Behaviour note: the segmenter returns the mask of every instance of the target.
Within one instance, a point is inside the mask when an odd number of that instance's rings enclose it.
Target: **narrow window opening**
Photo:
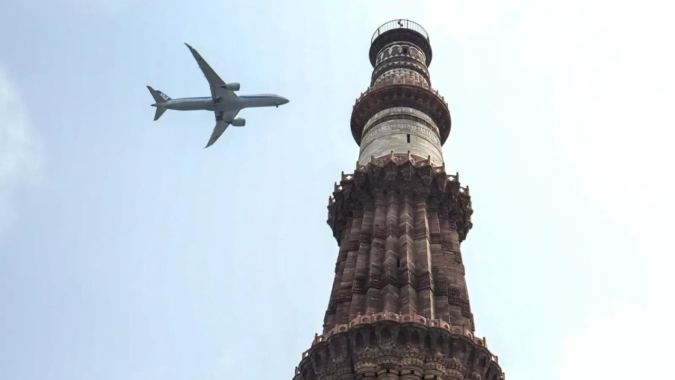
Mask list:
[[[400,267],[400,260],[401,259],[397,260],[397,268]]]
[[[407,143],[410,143],[410,134],[407,134]]]

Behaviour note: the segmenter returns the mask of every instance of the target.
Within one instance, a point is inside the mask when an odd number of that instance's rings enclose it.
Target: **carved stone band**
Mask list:
[[[423,82],[429,87],[429,81],[425,77],[414,70],[405,68],[394,68],[384,72],[380,74],[377,78],[374,83],[378,83],[383,80],[387,79],[387,78],[395,75],[408,77],[418,81]]]
[[[369,133],[369,129],[373,127],[385,119],[389,119],[390,117],[400,115],[411,116],[419,119],[433,128],[433,130],[438,131],[438,127],[431,117],[430,117],[425,113],[413,108],[407,107],[391,107],[393,108],[388,108],[381,111],[372,116],[365,124],[362,137]]]
[[[387,45],[381,49],[377,57],[376,65],[389,59],[393,59],[401,57],[410,57],[426,65],[426,56],[420,47],[408,42],[395,42]]]
[[[430,128],[422,123],[418,123],[412,120],[388,120],[376,125],[368,130],[362,141],[359,159],[359,163],[364,164],[370,161],[371,157],[377,158],[388,154],[393,151],[395,153],[404,153],[409,152],[414,155],[421,157],[431,157],[433,163],[437,165],[442,165],[443,161],[440,139],[436,133]]]
[[[424,125],[419,125],[411,121],[407,121],[403,122],[399,120],[392,120],[380,124],[368,131],[368,132],[364,137],[361,144],[361,149],[364,150],[374,141],[387,135],[400,134],[410,134],[424,139],[433,144],[435,148],[439,150],[441,149],[440,140],[437,135],[431,129]]]

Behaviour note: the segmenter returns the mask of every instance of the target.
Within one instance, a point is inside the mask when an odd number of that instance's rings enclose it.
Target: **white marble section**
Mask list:
[[[396,153],[409,153],[423,157],[431,157],[433,163],[439,165],[443,164],[443,157],[440,139],[435,124],[427,115],[411,108],[397,107],[384,110],[373,116],[365,126],[362,138],[359,159],[359,164],[367,164],[373,156],[377,158],[388,154],[392,151]],[[426,123],[416,118],[423,119]],[[397,119],[397,115],[402,116]]]
[[[382,119],[386,117],[395,117],[396,115],[400,115],[419,118],[430,124],[438,134],[438,128],[433,119],[426,114],[413,108],[405,107],[393,107],[381,111],[372,116],[367,122],[364,127],[364,132],[362,136],[363,138],[369,133],[369,129],[371,125],[375,124]]]

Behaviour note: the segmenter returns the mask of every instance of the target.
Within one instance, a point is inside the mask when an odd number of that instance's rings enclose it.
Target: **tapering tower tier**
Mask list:
[[[421,26],[409,20],[395,20],[379,27],[371,41],[370,60],[374,67],[370,88],[357,99],[351,118],[351,132],[360,149],[354,173],[343,174],[328,202],[328,223],[340,248],[335,268],[334,280],[321,335],[317,335],[296,369],[294,380],[358,380],[377,377],[386,380],[504,380],[497,357],[490,353],[485,339],[476,337],[460,245],[472,227],[471,217],[473,213],[469,188],[460,186],[459,175],[446,173],[442,147],[449,135],[451,123],[449,109],[442,96],[432,88],[428,69],[432,55],[428,34]]]
[[[370,86],[357,100],[352,113],[351,126],[353,137],[360,146],[359,163],[364,164],[370,161],[372,157],[379,157],[392,151],[396,153],[410,153],[423,157],[430,157],[433,163],[439,165],[443,164],[442,145],[449,136],[451,125],[450,113],[447,104],[437,90],[432,89],[430,75],[428,71],[432,52],[428,35],[422,27],[412,21],[404,20],[397,20],[385,24],[376,31],[371,41],[370,60],[374,67]]]
[[[433,166],[430,160],[408,154],[391,154],[362,165],[358,164],[354,174],[343,175],[329,202],[329,223],[340,246],[335,272],[334,284],[324,323],[324,332],[330,331],[335,325],[347,323],[357,316],[388,312],[403,314],[417,314],[430,319],[440,319],[457,326],[463,326],[473,332],[474,327],[464,275],[460,246],[472,226],[471,219],[472,209],[468,188],[461,188],[457,175],[447,175],[443,167]]]

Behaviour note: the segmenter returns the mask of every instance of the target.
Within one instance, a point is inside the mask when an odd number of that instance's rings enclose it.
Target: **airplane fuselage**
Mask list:
[[[173,110],[186,111],[202,110],[211,111],[225,111],[240,110],[246,108],[279,106],[288,103],[287,99],[277,95],[269,94],[262,94],[260,95],[241,95],[237,100],[225,100],[221,99],[215,100],[210,97],[199,97],[172,99],[165,102],[152,104],[155,107],[160,107]]]

